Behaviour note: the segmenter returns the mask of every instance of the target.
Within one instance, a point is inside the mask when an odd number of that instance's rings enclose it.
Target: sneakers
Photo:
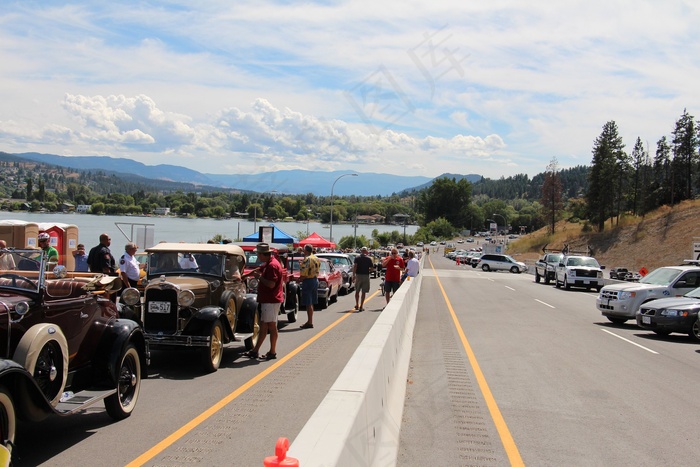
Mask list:
[[[314,327],[313,324],[306,323],[302,325],[301,324],[300,328],[305,329],[310,329]]]

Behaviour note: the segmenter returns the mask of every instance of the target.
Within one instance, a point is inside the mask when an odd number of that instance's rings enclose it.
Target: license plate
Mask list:
[[[642,323],[645,324],[651,324],[651,317],[647,316],[642,316]]]
[[[161,313],[166,314],[170,313],[171,303],[166,301],[150,301],[148,307],[148,313]]]

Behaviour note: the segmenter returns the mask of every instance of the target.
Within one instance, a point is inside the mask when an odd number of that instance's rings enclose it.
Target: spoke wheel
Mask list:
[[[141,379],[141,369],[140,360],[138,352],[133,344],[129,344],[122,355],[120,361],[117,377],[117,392],[105,399],[105,407],[110,417],[116,420],[120,420],[128,417],[134,409],[137,402],[140,391]]]
[[[257,343],[259,337],[260,329],[260,318],[258,310],[254,314],[253,335],[245,339],[244,343],[246,350],[252,350]]]
[[[0,443],[9,449],[11,448],[15,438],[16,418],[13,401],[10,392],[4,386],[0,386]]]
[[[41,390],[48,400],[52,400],[62,392],[64,382],[62,378],[63,372],[63,356],[59,345],[55,340],[51,340],[44,345],[39,352],[33,374],[34,378]]]
[[[203,351],[203,361],[206,371],[211,372],[217,371],[222,360],[223,354],[223,344],[224,346],[223,337],[223,327],[220,321],[218,319],[213,322],[211,327],[209,344]]]

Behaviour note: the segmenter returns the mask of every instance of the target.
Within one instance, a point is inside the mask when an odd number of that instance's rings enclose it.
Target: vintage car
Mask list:
[[[0,271],[0,441],[10,449],[14,439],[17,419],[33,423],[52,415],[72,415],[98,402],[103,402],[107,412],[113,419],[119,420],[130,416],[136,405],[149,357],[149,352],[142,330],[136,322],[121,318],[115,303],[109,298],[122,287],[118,277],[87,273],[68,273],[64,266],[55,266],[51,272],[46,272],[47,256],[36,250],[4,249],[0,253],[12,256],[16,269]]]
[[[290,252],[288,247],[284,244],[272,243],[269,244],[274,256],[281,264],[285,272],[284,280],[284,291],[285,301],[280,305],[279,315],[286,315],[288,323],[296,323],[299,306],[299,286],[297,282],[292,280],[291,274],[288,273],[287,264]],[[262,264],[255,250],[257,245],[257,242],[235,242],[234,244],[240,246],[246,254],[246,262],[244,275],[249,273],[261,266]],[[254,277],[246,277],[247,292],[251,294],[257,294],[258,279]]]
[[[335,268],[331,262],[324,258],[319,258],[320,264],[318,279],[318,309],[323,309],[327,307],[329,303],[336,301],[343,283],[341,272]],[[295,281],[300,282],[300,263],[304,257],[295,256],[290,258],[288,269]]]
[[[194,348],[201,352],[203,368],[209,373],[218,370],[222,360],[224,345],[234,341],[243,340],[247,349],[252,349],[257,341],[259,326],[259,317],[255,295],[247,293],[241,274],[245,267],[245,254],[241,247],[230,244],[160,243],[146,250],[149,255],[147,282],[142,301],[137,289],[129,288],[122,292],[121,301],[141,317],[146,339],[152,349]],[[142,302],[142,309],[137,309]]]
[[[354,289],[354,285],[353,262],[347,254],[339,253],[320,253],[315,256],[320,258],[324,258],[330,261],[333,265],[335,269],[340,271],[342,278],[342,287],[340,291],[344,294],[347,294]]]

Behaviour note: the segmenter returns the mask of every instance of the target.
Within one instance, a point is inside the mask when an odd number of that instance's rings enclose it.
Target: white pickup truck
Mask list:
[[[700,267],[696,265],[685,265],[681,266],[671,266],[658,268],[644,277],[638,282],[613,284],[604,286],[596,300],[596,306],[607,319],[613,323],[620,324],[632,319],[636,320],[636,313],[642,304],[652,300],[661,298],[678,297],[700,286]]]

